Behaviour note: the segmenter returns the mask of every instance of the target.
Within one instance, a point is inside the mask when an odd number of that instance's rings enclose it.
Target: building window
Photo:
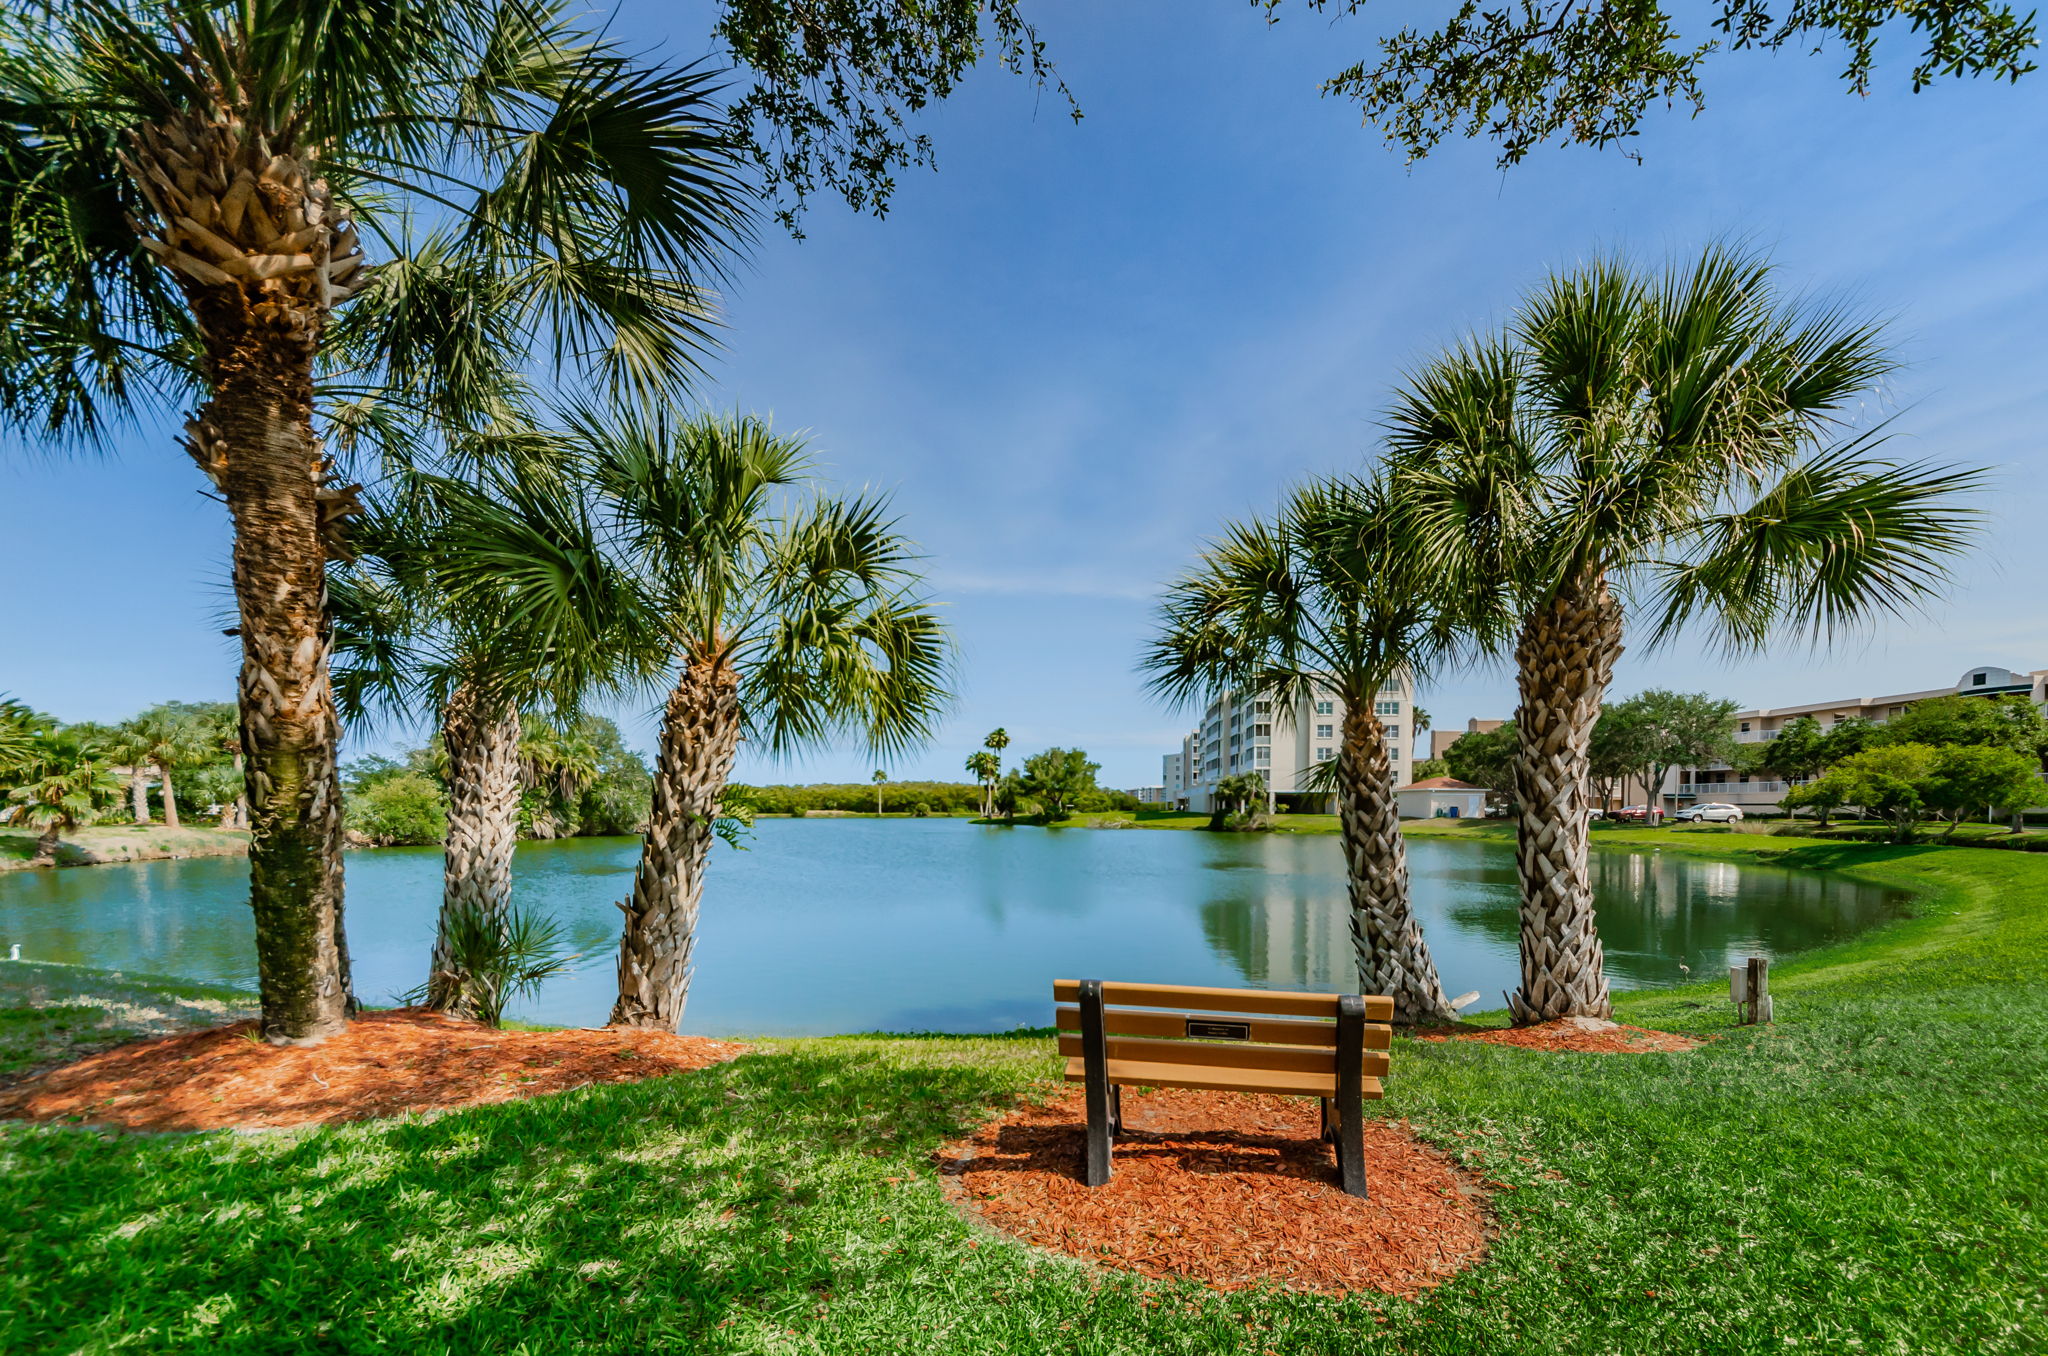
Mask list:
[[[1403,691],[1402,681],[1398,678],[1390,678],[1382,683],[1379,690],[1383,693],[1399,693]]]
[[[1972,686],[1983,686],[1987,683],[1988,674],[1981,672],[1972,675]]]
[[[1271,737],[1271,728],[1270,724],[1258,724],[1253,727],[1252,734],[1256,737]]]
[[[1269,714],[1271,710],[1271,703],[1268,701],[1260,701],[1255,703],[1254,707],[1254,711],[1259,714]]]
[[[1397,725],[1389,725],[1385,727],[1385,735],[1386,739],[1389,743],[1393,743],[1399,740],[1401,736],[1401,728]]]
[[[1319,739],[1329,739],[1334,737],[1334,727],[1330,724],[1318,724],[1315,729],[1315,737]]]
[[[1746,733],[1751,731],[1751,723],[1747,721],[1740,722],[1739,728],[1741,732]]]
[[[1399,715],[1401,710],[1401,704],[1397,701],[1378,701],[1375,705],[1375,714],[1381,716],[1390,716]]]
[[[1254,751],[1256,764],[1265,765],[1270,763],[1270,748],[1266,746],[1257,746]]]
[[[1315,715],[1334,715],[1334,702],[1326,700],[1320,700],[1315,703]]]
[[[1325,762],[1329,760],[1333,757],[1333,750],[1329,747],[1318,747],[1315,751],[1315,757],[1318,762]]]

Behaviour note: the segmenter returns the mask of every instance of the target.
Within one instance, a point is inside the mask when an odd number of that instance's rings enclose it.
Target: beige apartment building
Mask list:
[[[1318,685],[1311,695],[1289,704],[1264,696],[1229,693],[1209,705],[1199,726],[1184,737],[1180,751],[1162,756],[1164,802],[1207,813],[1213,788],[1220,779],[1252,771],[1264,776],[1272,800],[1300,811],[1331,809],[1331,796],[1310,789],[1311,770],[1337,756],[1345,704],[1333,688]],[[1375,699],[1375,713],[1382,724],[1395,785],[1405,784],[1412,776],[1412,683],[1406,673],[1389,680]]]
[[[2026,696],[2037,705],[2048,705],[2048,669],[2021,672],[1995,666],[1982,666],[1966,671],[1954,686],[1878,696],[1850,697],[1791,706],[1743,711],[1735,716],[1737,744],[1759,744],[1774,739],[1788,723],[1801,717],[1813,717],[1824,730],[1843,720],[1855,718],[1883,723],[1918,701],[1954,695],[1994,697],[2008,695]],[[1664,784],[1662,802],[1667,813],[1681,812],[1694,803],[1717,802],[1762,809],[1775,808],[1789,784],[1767,776],[1740,773],[1723,765],[1674,769]]]

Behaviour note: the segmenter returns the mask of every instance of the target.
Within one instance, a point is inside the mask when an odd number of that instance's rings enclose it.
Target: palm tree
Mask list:
[[[1466,343],[1418,372],[1398,395],[1386,425],[1396,477],[1421,552],[1445,596],[1494,610],[1515,636],[1520,738],[1515,768],[1522,978],[1510,1006],[1519,1023],[1610,1012],[1587,864],[1588,743],[1632,612],[1650,622],[1653,645],[1700,621],[1729,652],[1753,652],[1786,628],[1826,637],[1878,615],[1902,613],[1932,596],[1970,535],[1970,515],[1954,501],[1979,483],[1978,472],[1877,457],[1882,431],[1848,434],[1843,422],[1895,366],[1876,329],[1837,310],[1785,299],[1762,259],[1716,247],[1696,262],[1653,277],[1611,258],[1554,277],[1529,297],[1502,336]]]
[[[976,776],[981,785],[980,813],[983,819],[992,818],[993,808],[994,785],[1000,772],[1000,760],[996,754],[987,749],[972,751],[965,761],[965,770]]]
[[[985,804],[987,808],[984,817],[991,817],[996,807],[996,783],[1001,774],[1001,758],[1011,741],[1004,727],[998,727],[985,736],[984,747],[994,758],[994,765],[988,776],[988,788]]]
[[[778,756],[843,735],[878,753],[892,754],[926,738],[945,703],[949,645],[935,613],[917,594],[916,558],[878,499],[817,497],[792,503],[777,502],[808,477],[809,462],[801,440],[774,434],[761,419],[679,415],[657,408],[579,410],[569,422],[583,459],[580,466],[639,581],[637,652],[661,654],[674,672],[661,726],[652,811],[621,934],[613,1026],[676,1029],[685,1009],[706,861],[739,741],[751,737]],[[517,580],[528,626],[544,625],[560,605],[553,579]]]
[[[105,758],[101,744],[74,729],[41,730],[20,758],[12,775],[4,821],[40,830],[33,861],[54,862],[64,833],[95,821],[103,807],[118,802],[125,787]]]
[[[425,992],[427,1005],[469,1016],[476,988],[450,941],[455,923],[504,921],[510,905],[520,797],[525,780],[522,711],[537,704],[569,712],[591,691],[631,676],[632,654],[612,633],[628,596],[625,579],[602,552],[583,492],[556,465],[534,455],[532,440],[484,454],[473,444],[469,480],[412,473],[395,476],[356,535],[366,554],[349,572],[353,589],[342,601],[344,712],[357,721],[381,708],[426,706],[438,713],[450,792],[441,919]],[[521,601],[536,582],[554,591],[551,611],[537,624]],[[380,626],[396,634],[370,636]]]
[[[128,792],[133,823],[144,827],[151,823],[148,790],[150,766],[150,740],[137,721],[130,721],[115,729],[106,741],[106,751],[109,757],[128,768]]]
[[[129,762],[137,774],[152,766],[158,777],[165,826],[174,829],[181,827],[172,770],[183,764],[210,762],[216,750],[203,727],[187,709],[174,705],[149,708],[117,732],[118,745],[110,750],[113,756]],[[148,823],[146,794],[130,783],[139,813],[138,823]]]
[[[599,775],[599,750],[578,723],[546,720],[529,714],[523,722],[519,751],[522,789],[541,792],[549,803],[533,811],[533,837],[554,838],[566,827],[572,828],[576,797]]]
[[[34,759],[38,738],[53,726],[54,722],[18,700],[0,693],[0,777],[4,777],[30,764]]]
[[[1393,997],[1397,1022],[1451,1020],[1453,1015],[1413,910],[1386,732],[1375,712],[1376,697],[1390,678],[1422,671],[1447,653],[1454,627],[1419,577],[1424,569],[1380,484],[1331,480],[1295,491],[1274,519],[1231,526],[1192,571],[1170,586],[1160,606],[1158,633],[1143,657],[1153,691],[1178,705],[1205,700],[1225,692],[1269,694],[1276,705],[1292,707],[1333,691],[1344,706],[1335,775],[1360,991]]]
[[[315,416],[325,395],[342,431],[402,440],[405,424],[425,414],[465,421],[503,405],[533,347],[641,391],[676,389],[707,342],[708,281],[748,231],[748,200],[708,72],[646,66],[552,0],[463,0],[441,5],[361,5],[332,0],[185,0],[153,8],[111,0],[22,3],[0,10],[0,91],[10,129],[0,180],[7,207],[0,246],[0,420],[50,439],[89,438],[161,390],[199,398],[184,445],[224,499],[236,529],[233,566],[242,653],[239,693],[252,828],[251,871],[265,1037],[278,1042],[319,1040],[348,1016],[336,719],[329,689],[325,562],[347,554],[344,528],[358,504],[326,459]],[[346,371],[352,384],[316,388],[317,374]]]
[[[888,779],[886,771],[878,768],[872,775],[872,781],[876,789],[876,813],[879,818],[883,813],[883,796],[882,787],[887,783]]]

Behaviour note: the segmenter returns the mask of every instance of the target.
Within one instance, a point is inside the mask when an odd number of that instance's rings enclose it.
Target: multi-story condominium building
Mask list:
[[[1143,805],[1158,805],[1166,803],[1165,787],[1160,786],[1129,788],[1126,793]]]
[[[1183,742],[1184,796],[1190,810],[1209,811],[1214,785],[1224,778],[1257,771],[1265,780],[1271,798],[1299,810],[1328,810],[1332,797],[1309,787],[1313,768],[1336,757],[1344,718],[1344,702],[1334,689],[1318,684],[1310,695],[1291,703],[1276,702],[1270,695],[1228,693],[1209,705],[1198,728]],[[1407,674],[1389,680],[1375,699],[1374,712],[1382,724],[1395,784],[1405,784],[1411,777],[1412,691]]]
[[[1183,738],[1180,750],[1162,756],[1162,802],[1168,806],[1188,807],[1190,793],[1189,782],[1190,770],[1196,758],[1199,745],[1199,732],[1192,732]]]
[[[1955,686],[1882,696],[1852,697],[1778,708],[1762,708],[1736,713],[1734,738],[1739,745],[1752,745],[1775,739],[1788,723],[1802,717],[1813,717],[1823,730],[1850,718],[1883,723],[1917,702],[1944,696],[2025,696],[2038,705],[2048,705],[2048,668],[2024,673],[1994,666],[1983,666],[1966,671]],[[1725,766],[1675,768],[1664,785],[1662,800],[1667,812],[1681,811],[1690,804],[1712,801],[1759,808],[1776,807],[1789,784],[1766,774],[1745,774]]]

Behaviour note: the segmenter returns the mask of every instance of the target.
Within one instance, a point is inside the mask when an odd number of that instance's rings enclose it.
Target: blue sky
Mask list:
[[[905,175],[886,221],[819,202],[800,243],[769,232],[729,296],[728,348],[705,398],[808,431],[837,483],[890,490],[960,643],[959,701],[934,745],[889,767],[891,775],[952,777],[989,727],[1007,726],[1016,754],[1058,743],[1088,748],[1112,785],[1157,783],[1159,757],[1189,721],[1146,700],[1132,671],[1155,593],[1226,519],[1269,509],[1290,482],[1369,459],[1375,414],[1403,370],[1469,329],[1495,323],[1545,270],[1617,246],[1655,260],[1731,236],[1770,250],[1788,282],[1886,315],[1908,364],[1889,394],[1899,452],[1998,467],[1985,540],[1942,608],[1820,653],[1792,643],[1735,663],[1680,645],[1623,659],[1615,692],[1670,685],[1765,704],[1939,686],[1976,663],[2048,667],[2038,528],[2047,518],[2042,316],[2048,314],[2047,75],[1906,93],[1906,50],[1883,51],[1876,94],[1845,93],[1834,56],[1729,57],[1714,70],[1706,114],[1652,118],[1640,166],[1615,153],[1545,150],[1503,174],[1487,145],[1455,144],[1410,170],[1344,105],[1317,97],[1318,79],[1363,54],[1368,29],[1300,14],[1270,30],[1242,3],[1147,3],[1034,5],[1043,33],[1088,116],[1078,125],[1019,80],[987,70],[927,119],[941,166]],[[69,719],[118,719],[157,699],[229,696],[224,513],[163,429],[143,429],[83,458],[6,448],[0,471],[0,688]],[[1421,696],[1441,726],[1512,710],[1512,676],[1499,670],[1450,675]],[[627,4],[618,29],[688,57],[706,49],[699,7]],[[746,761],[746,780],[865,778],[872,758],[844,749],[779,767]],[[618,713],[646,747],[653,700]]]

